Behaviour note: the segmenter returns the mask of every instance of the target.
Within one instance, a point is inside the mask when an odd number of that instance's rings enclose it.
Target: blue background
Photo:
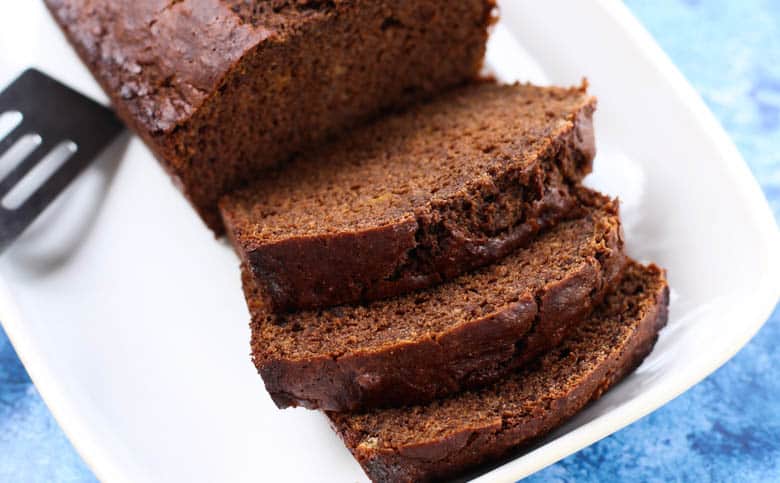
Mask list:
[[[773,481],[780,481],[780,349],[780,309],[776,311],[752,342],[720,370],[666,406],[616,434],[530,477],[527,481]],[[737,144],[770,201],[776,218],[780,218],[780,1],[776,0],[627,0],[628,4],[706,101]],[[40,398],[5,335],[0,328],[0,481],[28,482],[49,481],[94,481],[94,476],[77,455]]]

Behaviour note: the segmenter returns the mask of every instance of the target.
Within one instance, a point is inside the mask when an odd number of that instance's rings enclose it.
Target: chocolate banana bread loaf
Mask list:
[[[584,189],[579,218],[561,223],[538,237],[531,245],[494,264],[431,289],[362,306],[341,306],[327,309],[286,314],[270,313],[254,288],[252,276],[244,276],[245,290],[252,316],[252,357],[273,399],[279,407],[299,405],[337,411],[425,402],[494,381],[558,343],[570,329],[582,321],[618,281],[624,265],[623,245],[616,203]]]
[[[170,0],[44,0],[60,26],[110,98],[121,116],[147,143],[211,229],[222,230],[216,204],[219,196],[271,165],[385,109],[424,98],[474,77],[481,67],[489,25],[493,19],[494,0]]]
[[[220,204],[228,233],[255,282],[276,312],[377,300],[424,288],[497,260],[529,241],[536,232],[557,222],[578,204],[571,188],[590,171],[595,150],[591,118],[596,101],[586,93],[586,85],[570,89],[480,82],[446,93],[430,103],[382,119],[267,174],[250,187],[224,197]]]
[[[490,387],[465,393],[427,405],[374,411],[360,414],[336,413],[329,414],[334,427],[371,479],[376,482],[420,482],[447,478],[475,465],[500,458],[512,450],[548,432],[575,414],[590,401],[598,398],[613,385],[640,364],[652,348],[667,319],[668,290],[663,272],[655,266],[644,267],[631,262],[621,283],[589,320],[579,325],[561,345],[544,355],[535,363]]]

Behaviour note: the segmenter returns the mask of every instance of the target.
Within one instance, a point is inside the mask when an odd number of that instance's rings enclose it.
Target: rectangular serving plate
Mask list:
[[[101,480],[114,482],[301,481],[363,481],[367,478],[320,414],[302,409],[278,411],[265,392],[249,358],[247,314],[241,293],[237,258],[226,244],[213,238],[136,137],[117,142],[0,260],[0,320],[43,398],[83,458]],[[599,154],[588,184],[621,198],[628,250],[632,256],[666,266],[673,291],[670,321],[652,355],[633,375],[543,441],[473,475],[481,481],[513,481],[530,474],[622,428],[669,401],[721,366],[753,336],[769,315],[780,294],[779,235],[767,203],[739,153],[698,96],[621,2],[608,0],[539,2],[511,0],[500,3],[502,19],[491,37],[487,66],[502,79],[570,85],[587,76],[600,103],[596,121]],[[7,83],[26,66],[34,65],[103,102],[107,99],[67,45],[40,2],[20,2],[0,8],[0,44],[15,47],[0,50],[0,83]]]

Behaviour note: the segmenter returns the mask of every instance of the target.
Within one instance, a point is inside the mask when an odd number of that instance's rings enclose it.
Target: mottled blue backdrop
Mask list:
[[[780,309],[776,311],[754,340],[719,371],[669,404],[622,431],[530,477],[527,481],[780,481],[780,349]],[[776,217],[780,220],[780,0],[627,0],[628,4],[707,102],[737,144],[768,197]],[[4,334],[0,328],[0,482],[94,481],[94,477],[76,453],[43,403]]]

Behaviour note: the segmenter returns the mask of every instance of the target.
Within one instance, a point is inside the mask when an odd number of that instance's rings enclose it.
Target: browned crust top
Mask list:
[[[248,25],[221,0],[140,0],[117,2],[101,0],[44,0],[85,62],[92,70],[114,102],[130,114],[128,121],[134,122],[136,128],[153,134],[166,133],[188,118],[218,86],[227,72],[247,50],[262,41],[280,34],[279,30]]]

